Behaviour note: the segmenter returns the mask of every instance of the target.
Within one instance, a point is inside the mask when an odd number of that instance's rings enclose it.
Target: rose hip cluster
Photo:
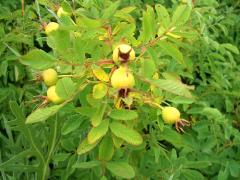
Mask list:
[[[134,49],[130,45],[123,43],[121,43],[114,48],[112,57],[114,64],[118,67],[112,73],[110,80],[111,86],[117,90],[118,90],[118,94],[115,100],[115,108],[126,108],[124,103],[123,98],[127,98],[129,94],[133,89],[135,85],[135,79],[133,73],[128,65],[135,60],[136,57]],[[55,85],[58,79],[57,72],[53,69],[48,69],[43,72],[42,77],[46,85],[49,87],[47,93],[47,100],[56,104],[62,103],[64,100],[59,97],[56,92],[56,87]],[[190,126],[189,122],[185,120],[180,118],[180,114],[179,110],[174,107],[162,107],[162,118],[165,124],[175,124],[176,129],[180,132],[184,132],[183,127],[186,126]],[[55,22],[49,22],[45,27],[45,33],[48,35],[55,31],[59,30],[59,24]],[[57,13],[58,17],[70,15],[61,8],[59,8]]]
[[[135,57],[135,53],[134,49],[130,46],[126,44],[121,44],[114,49],[113,54],[113,61],[119,66],[117,70],[114,71],[111,77],[111,83],[112,87],[118,89],[119,91],[119,96],[122,97],[126,97],[131,90],[135,84],[135,79],[128,66],[128,62],[134,61]],[[180,118],[180,114],[179,110],[174,107],[163,107],[162,112],[162,116],[164,123],[172,125],[173,124],[175,124],[175,127],[178,132],[184,132],[183,126],[190,126],[190,123],[186,120]]]
[[[121,44],[116,47],[115,48],[113,52],[113,60],[118,67],[113,73],[111,77],[111,83],[112,87],[118,89],[119,91],[119,95],[126,96],[129,91],[134,87],[135,83],[134,75],[132,74],[131,70],[128,66],[128,64],[129,62],[134,60],[135,58],[135,52],[133,48],[130,45],[126,44]]]
[[[54,103],[54,104],[58,104],[63,102],[64,100],[58,96],[58,94],[56,92],[56,84],[58,80],[58,75],[56,71],[53,69],[52,68],[45,70],[42,74],[42,78],[44,82],[48,87],[47,94],[47,100]]]

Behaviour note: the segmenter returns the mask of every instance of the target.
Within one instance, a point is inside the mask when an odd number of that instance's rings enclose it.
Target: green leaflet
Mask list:
[[[191,7],[188,5],[179,5],[174,12],[172,18],[172,26],[177,26],[184,25],[188,20],[190,16],[192,8],[191,10]]]
[[[119,1],[115,1],[117,2],[112,3],[109,7],[105,9],[103,14],[102,17],[104,19],[106,19],[112,17],[115,13],[117,9],[120,4]]]
[[[98,161],[91,161],[87,162],[77,162],[77,163],[73,165],[73,168],[88,169],[95,167],[100,166],[100,162]]]
[[[100,99],[104,97],[107,93],[108,89],[107,85],[104,84],[104,83],[101,83],[94,85],[93,90],[93,98],[98,99]]]
[[[143,12],[142,25],[142,30],[143,28],[142,32],[141,37],[142,38],[144,42],[146,42],[150,40],[155,38],[156,33],[156,29],[155,14],[153,8],[151,6],[147,6],[147,10]]]
[[[123,178],[130,179],[135,177],[135,172],[132,166],[131,167],[128,163],[124,162],[111,162],[107,163],[107,166],[106,166],[109,171],[115,175]]]
[[[111,111],[109,115],[109,117],[111,117],[113,119],[122,120],[126,120],[126,121],[130,120],[134,120],[134,119],[138,118],[138,115],[136,111],[123,109],[115,109]]]
[[[80,155],[90,151],[91,150],[98,144],[98,141],[92,144],[89,144],[87,138],[83,140],[79,145],[77,149],[77,154]]]
[[[140,134],[135,130],[129,128],[122,124],[118,122],[113,122],[110,124],[110,128],[113,134],[118,137],[124,140],[128,143],[134,145],[140,145],[143,141],[143,140]]]
[[[103,116],[106,108],[107,104],[103,103],[105,104],[100,104],[98,107],[98,108],[91,118],[91,124],[95,127],[97,127],[102,121]]]
[[[109,121],[107,120],[103,120],[99,126],[95,127],[92,128],[88,134],[88,138],[87,136],[88,142],[90,144],[94,144],[96,142],[106,134],[108,130]]]
[[[111,160],[114,153],[114,147],[113,142],[111,137],[107,136],[105,137],[104,137],[100,144],[99,149],[99,160],[104,161],[109,161]]]
[[[25,65],[27,65],[35,69],[43,70],[48,68],[54,66],[55,62],[56,62],[54,57],[51,55],[42,50],[38,49],[35,49],[29,52],[25,55],[20,58],[20,62]]]
[[[115,147],[116,148],[120,148],[124,141],[123,139],[116,137],[113,133],[112,136],[112,140]]]
[[[41,109],[38,109],[32,112],[27,118],[25,123],[28,124],[36,123],[37,122],[41,122],[46,120],[50,117],[57,113],[63,106],[64,105],[55,105],[53,106]]]
[[[158,45],[160,48],[161,52],[163,52],[165,54],[170,56],[174,59],[180,64],[185,65],[185,61],[184,61],[182,53],[181,53],[177,47],[173,44],[169,42],[165,41],[160,41],[159,43],[158,41]]]
[[[176,95],[183,96],[188,98],[192,98],[192,96],[189,90],[189,87],[178,81],[174,80],[171,80],[160,79],[156,80],[153,80],[152,83],[153,84],[157,87],[162,89],[168,92],[172,93]]]
[[[159,4],[158,3],[155,7],[158,18],[159,23],[160,21],[160,26],[161,24],[164,28],[168,28],[168,27],[170,24],[170,17],[168,12],[166,8],[163,6]]]
[[[76,89],[76,87],[72,80],[70,79],[72,78],[68,78],[66,77],[64,78],[63,78],[59,80],[58,81],[56,85],[56,92],[61,98],[66,99],[72,96]]]
[[[148,78],[152,78],[153,74],[157,71],[157,68],[155,63],[153,59],[151,58],[147,59],[142,59],[141,62],[141,74],[146,77]],[[151,53],[149,50],[149,54]]]

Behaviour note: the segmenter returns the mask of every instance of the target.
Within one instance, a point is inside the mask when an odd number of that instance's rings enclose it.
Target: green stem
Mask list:
[[[42,179],[43,180],[47,178],[46,176],[49,164],[50,159],[51,161],[52,154],[53,154],[56,142],[57,135],[58,121],[57,114],[56,116],[56,120],[55,118],[54,123],[52,127],[53,129],[53,134],[50,144],[51,145],[48,151],[47,158],[44,164],[43,170]]]
[[[59,78],[68,77],[76,78],[80,78],[84,76],[85,75],[76,75],[68,74],[66,75],[58,75]]]

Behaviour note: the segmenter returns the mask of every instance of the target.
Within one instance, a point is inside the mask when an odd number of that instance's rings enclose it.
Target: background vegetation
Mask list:
[[[24,1],[17,0],[9,1],[0,0],[0,112],[0,171],[1,179],[119,179],[123,178],[144,179],[216,179],[220,180],[240,178],[240,80],[240,57],[238,48],[240,44],[240,0],[197,0],[193,1],[161,0],[123,0],[119,1],[101,0],[92,0],[52,1],[48,0]],[[99,159],[99,145],[85,153],[79,153],[79,145],[85,138],[91,128],[90,120],[98,107],[94,103],[101,107],[103,103],[91,98],[94,82],[88,84],[86,88],[56,114],[58,109],[47,111],[41,122],[30,124],[25,123],[31,113],[35,111],[42,102],[38,95],[46,95],[47,88],[42,82],[36,81],[36,76],[49,67],[56,67],[61,75],[70,74],[76,74],[84,77],[79,79],[61,79],[62,84],[67,83],[71,86],[80,85],[89,77],[96,80],[82,64],[95,62],[101,59],[111,59],[113,49],[108,45],[114,45],[123,40],[132,45],[136,52],[137,62],[130,65],[137,80],[137,89],[142,92],[150,93],[153,98],[150,103],[146,104],[140,100],[134,103],[134,109],[138,114],[138,120],[129,125],[133,127],[140,133],[144,140],[140,146],[133,146],[126,142],[119,148],[114,148],[114,156],[108,161]],[[186,128],[184,133],[179,133],[172,127],[163,123],[160,109],[154,107],[154,103],[176,106],[181,112],[183,118],[191,122],[191,128]],[[59,22],[62,29],[61,34],[47,37],[44,31],[44,24],[52,21]],[[72,14],[71,18],[57,18],[56,12],[60,5]],[[55,58],[54,65],[46,59],[47,54]],[[41,113],[34,116],[32,121],[39,121]],[[168,22],[164,9],[168,12],[172,22]],[[184,6],[184,13],[177,13],[177,9]],[[109,109],[114,109],[113,101],[109,101]],[[167,27],[174,27],[171,31],[172,35],[167,33]],[[108,35],[110,26],[113,35],[110,39]],[[72,32],[76,33],[69,39],[68,35]],[[77,63],[81,64],[79,68],[73,65]],[[46,107],[59,107],[51,104]],[[108,66],[106,72],[110,72]]]

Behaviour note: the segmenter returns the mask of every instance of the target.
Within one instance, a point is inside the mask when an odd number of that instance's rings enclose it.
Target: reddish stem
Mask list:
[[[97,65],[101,66],[104,65],[114,64],[115,63],[111,60],[101,60],[103,61],[99,61],[98,60]]]
[[[24,11],[25,13],[24,6],[24,0],[21,1],[22,7],[22,16],[24,16]]]

